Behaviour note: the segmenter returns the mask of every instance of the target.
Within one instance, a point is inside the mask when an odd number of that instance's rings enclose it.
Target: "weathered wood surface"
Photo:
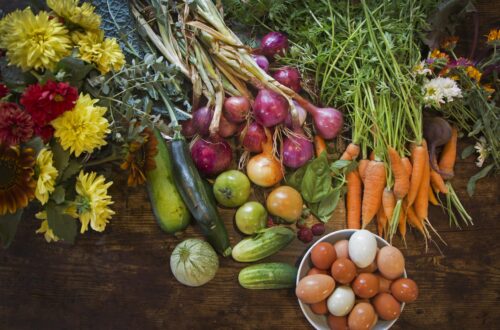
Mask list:
[[[24,218],[15,241],[7,251],[0,251],[0,329],[216,329],[287,329],[310,328],[297,303],[293,290],[253,291],[242,289],[237,282],[237,273],[245,265],[221,258],[221,267],[214,280],[201,288],[188,288],[176,282],[169,268],[169,256],[179,239],[164,234],[156,224],[144,188],[124,191],[124,182],[117,181],[112,188],[117,213],[103,234],[92,232],[79,237],[75,245],[46,244],[41,236],[34,236],[40,222],[34,219],[32,212]],[[406,257],[408,274],[419,283],[420,295],[418,301],[407,306],[394,329],[494,329],[500,326],[500,241],[499,186],[496,178],[481,181],[473,198],[469,198],[465,193],[466,179],[477,170],[472,159],[459,162],[456,168],[457,176],[453,183],[466,208],[474,218],[475,225],[458,230],[449,227],[447,217],[438,207],[431,208],[430,219],[448,245],[440,244],[441,254],[433,245],[425,254],[423,240],[418,234],[410,233],[407,238],[407,249],[399,240],[394,243],[403,250]],[[482,20],[482,35],[499,20],[500,2],[479,1]],[[286,249],[265,261],[282,261],[297,264],[308,246],[296,240]],[[234,229],[231,211],[223,210],[224,218],[234,245],[241,237]],[[345,214],[344,209],[340,206],[327,231],[341,229]],[[184,237],[200,237],[197,228],[189,228]]]

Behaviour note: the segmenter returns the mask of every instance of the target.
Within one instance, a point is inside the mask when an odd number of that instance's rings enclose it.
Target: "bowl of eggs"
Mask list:
[[[418,296],[418,288],[415,282],[406,276],[404,256],[398,249],[390,245],[386,240],[366,230],[357,230],[347,229],[333,232],[323,237],[310,247],[304,256],[299,266],[296,287],[296,293],[301,308],[305,316],[314,328],[319,330],[338,329],[369,329],[382,330],[389,329],[396,321],[400,315],[406,303],[414,302]]]

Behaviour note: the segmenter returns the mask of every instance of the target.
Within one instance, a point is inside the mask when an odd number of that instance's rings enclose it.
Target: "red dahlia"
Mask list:
[[[25,142],[29,140],[33,134],[33,122],[31,116],[26,112],[20,109],[17,104],[4,102],[0,104],[0,142],[8,146],[17,145],[21,142]]]
[[[61,82],[47,81],[47,83],[43,85],[38,84],[30,85],[24,92],[20,102],[31,115],[36,125],[42,127],[46,125],[66,111],[73,109],[74,106],[78,97],[78,90],[67,83]]]
[[[9,92],[9,90],[5,84],[0,83],[0,99],[6,96]]]

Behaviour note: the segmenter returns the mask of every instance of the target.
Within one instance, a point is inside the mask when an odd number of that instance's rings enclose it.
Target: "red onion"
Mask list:
[[[225,138],[229,137],[233,135],[237,132],[239,128],[238,124],[228,121],[224,115],[222,114],[220,118],[218,135],[219,134],[221,137]]]
[[[250,110],[251,105],[248,99],[242,96],[233,96],[226,99],[224,103],[223,112],[224,116],[226,116],[226,119],[234,123],[240,123],[246,120],[247,115]]]
[[[181,133],[184,137],[188,138],[192,138],[196,133],[196,129],[194,127],[192,118],[188,120],[184,121],[181,122],[182,130],[181,128]]]
[[[284,34],[277,32],[270,32],[263,37],[261,41],[261,50],[262,54],[271,59],[277,55],[284,56],[289,47],[288,42],[288,38]]]
[[[197,140],[193,145],[191,149],[191,155],[198,170],[205,176],[214,176],[224,171],[230,166],[232,159],[232,151],[230,146],[226,141],[221,138],[211,138],[210,141],[202,139]]]
[[[269,62],[267,58],[265,56],[261,55],[252,55],[252,57],[255,61],[259,67],[267,73],[269,68]]]
[[[266,140],[266,136],[263,127],[255,122],[249,123],[249,125],[242,140],[242,144],[246,150],[251,152],[258,153],[262,152],[262,145]]]
[[[294,168],[298,168],[302,166],[313,157],[314,153],[314,147],[311,141],[308,140],[304,135],[300,128],[294,131],[297,135],[291,135],[284,138],[283,145],[283,162],[287,167]]]
[[[306,119],[307,115],[307,114],[306,110],[302,107],[295,101],[293,101],[294,104],[298,114],[299,125],[296,127],[294,127],[298,125],[294,125],[293,122],[291,111],[289,111],[286,120],[285,118],[285,123],[286,127],[293,130],[293,129],[301,127],[304,123]]]
[[[273,78],[283,85],[289,88],[298,93],[301,89],[301,79],[299,71],[297,69],[289,67],[284,67],[279,69],[273,74]]]
[[[202,136],[205,136],[209,134],[209,128],[213,117],[213,113],[210,108],[206,107],[201,107],[194,112],[192,116],[193,125],[196,132]]]
[[[253,105],[253,111],[255,119],[258,123],[265,127],[271,127],[278,124],[282,122],[286,119],[288,112],[289,106],[287,100],[282,96],[278,94],[273,91],[266,89],[261,89],[258,94]]]
[[[320,108],[315,106],[308,101],[297,94],[295,97],[296,101],[309,113],[312,115],[315,128],[318,135],[325,139],[331,139],[337,136],[341,132],[343,125],[343,116],[341,112],[334,108]]]

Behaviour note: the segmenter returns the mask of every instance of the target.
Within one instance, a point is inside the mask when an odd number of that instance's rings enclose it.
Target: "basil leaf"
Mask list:
[[[323,153],[308,165],[303,178],[300,191],[301,191],[302,195],[307,202],[314,203],[321,201],[323,198],[331,192],[331,178],[326,153]]]
[[[307,169],[308,165],[306,164],[298,169],[292,173],[288,174],[285,179],[288,185],[298,190],[300,190],[305,173]]]
[[[340,197],[341,189],[333,189],[327,196],[318,203],[312,204],[310,207],[311,212],[321,221],[325,223],[329,221],[332,215],[338,204]]]
[[[494,164],[491,164],[487,166],[470,178],[467,184],[467,191],[469,195],[469,196],[473,196],[475,190],[476,182],[481,179],[485,177],[490,171],[493,168]]]

